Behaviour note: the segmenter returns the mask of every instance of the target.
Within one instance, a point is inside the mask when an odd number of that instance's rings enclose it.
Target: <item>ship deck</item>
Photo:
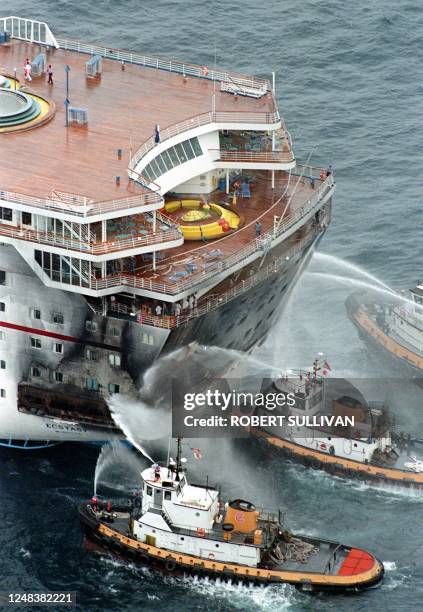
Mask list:
[[[29,85],[24,80],[23,69],[26,58],[33,58],[40,52],[46,52],[46,48],[36,44],[13,39],[8,44],[0,45],[0,74],[11,76],[17,66],[17,77],[22,85],[28,85],[28,90],[54,102],[56,106],[55,116],[51,121],[31,130],[1,134],[0,164],[2,168],[2,189],[37,197],[49,197],[53,191],[80,195],[98,201],[110,200],[142,192],[143,188],[128,180],[127,167],[129,158],[143,142],[153,135],[155,125],[159,124],[162,130],[168,126],[211,110],[214,87],[213,81],[126,63],[124,72],[119,61],[103,59],[103,72],[100,78],[85,78],[85,64],[90,55],[59,49],[47,50],[47,63],[52,65],[54,73],[54,86],[49,86],[45,75],[33,78]],[[228,111],[269,113],[275,111],[273,95],[268,94],[259,99],[232,95],[215,86],[215,108],[217,112]],[[71,106],[88,108],[89,122],[87,126],[65,128],[65,109],[66,81],[65,68],[70,67],[69,77]],[[118,160],[117,149],[123,149],[122,159]],[[115,176],[121,176],[121,185],[116,185]]]
[[[302,178],[295,190],[297,177],[291,177],[285,172],[277,172],[274,190],[271,185],[271,173],[264,171],[249,171],[249,176],[252,181],[251,198],[237,197],[235,206],[233,202],[233,196],[216,190],[210,194],[202,196],[207,201],[228,206],[240,216],[241,220],[239,228],[218,239],[206,241],[188,241],[166,253],[161,254],[156,270],[152,270],[152,264],[142,265],[143,257],[137,258],[136,274],[157,283],[181,284],[181,280],[205,273],[216,262],[222,261],[245,248],[274,227],[275,215],[279,217],[283,214],[286,221],[292,218],[295,214],[315,192],[309,180]],[[261,225],[261,235],[256,237],[255,224],[258,220]],[[182,194],[181,199],[199,197]]]

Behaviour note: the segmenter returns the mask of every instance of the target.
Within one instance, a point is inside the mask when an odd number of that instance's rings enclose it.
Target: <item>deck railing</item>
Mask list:
[[[33,43],[43,44],[44,45],[58,47],[57,40],[52,33],[49,27],[46,23],[30,19],[23,18],[15,16],[9,16],[0,18],[0,31],[9,33],[11,37]]]
[[[159,281],[128,274],[115,275],[92,280],[91,288],[98,291],[109,288],[124,286],[147,290],[153,292],[171,295],[176,295],[190,289],[204,280],[223,272],[261,251],[266,252],[271,246],[273,241],[292,227],[315,209],[323,197],[327,194],[334,184],[333,178],[331,174],[315,189],[315,193],[300,207],[291,215],[287,215],[278,224],[277,229],[273,228],[255,239],[244,248],[221,260],[213,263],[175,282],[163,280]],[[307,167],[308,176],[313,179],[316,172],[320,177],[320,171],[312,167]],[[302,167],[297,166],[295,172],[301,173]],[[177,261],[172,262],[177,265]]]
[[[142,206],[150,206],[155,203],[158,207],[164,204],[164,200],[159,194],[151,192],[104,201],[94,202],[82,196],[75,196],[74,202],[70,198],[66,201],[60,197],[56,199],[50,198],[40,198],[6,190],[0,190],[0,202],[4,202],[4,206],[15,204],[19,204],[33,208],[51,211],[51,212],[68,214],[83,219],[88,218],[113,211],[123,211]]]
[[[269,112],[249,112],[237,111],[229,112],[207,112],[169,126],[160,132],[160,138],[162,142],[180,134],[187,132],[199,127],[213,123],[263,124],[264,126],[274,124],[280,121],[279,113],[277,111]],[[133,171],[144,156],[157,145],[154,135],[153,135],[141,145],[132,158],[129,165],[129,169]]]
[[[246,292],[251,288],[272,274],[290,258],[303,249],[312,240],[308,237],[299,242],[285,252],[283,256],[277,259],[254,275],[232,287],[227,291],[207,299],[187,313],[185,312],[178,316],[174,315],[164,315],[160,316],[144,313],[140,311],[135,312],[130,308],[124,304],[114,303],[109,306],[108,311],[121,315],[133,317],[139,324],[144,324],[162,328],[171,329],[178,327],[194,319],[217,309]]]
[[[213,154],[220,154],[216,161],[227,162],[254,163],[288,163],[294,161],[294,156],[292,151],[232,151],[222,149],[218,150],[208,150]]]
[[[57,42],[60,48],[86,54],[95,55],[99,55],[104,58],[151,68],[214,81],[231,81],[243,87],[253,89],[264,93],[271,90],[270,80],[259,77],[254,77],[226,71],[217,70],[172,59],[149,55],[146,55],[84,42],[58,37]]]
[[[179,230],[172,228],[166,231],[161,231],[143,236],[136,236],[123,239],[110,240],[105,242],[91,243],[80,240],[70,236],[67,237],[50,232],[41,232],[25,228],[21,228],[0,224],[0,236],[7,237],[30,242],[47,245],[54,247],[81,252],[96,256],[138,248],[157,245],[169,245],[169,243],[177,241],[181,245],[183,241],[183,236]]]

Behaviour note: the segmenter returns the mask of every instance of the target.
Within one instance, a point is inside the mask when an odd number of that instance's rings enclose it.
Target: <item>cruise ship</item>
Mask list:
[[[112,421],[106,404],[111,396],[136,397],[144,372],[163,354],[194,342],[248,351],[262,341],[280,315],[287,295],[328,225],[335,184],[332,171],[296,162],[290,137],[276,103],[274,72],[270,80],[59,37],[46,23],[12,16],[0,18],[0,438],[4,446],[29,449],[44,447],[63,440],[100,441],[122,435]]]

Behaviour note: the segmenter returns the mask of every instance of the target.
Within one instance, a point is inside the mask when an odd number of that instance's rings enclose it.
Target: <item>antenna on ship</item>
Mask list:
[[[178,437],[177,440],[177,446],[176,467],[176,476],[175,480],[179,481],[179,475],[183,468],[182,467],[182,438]]]

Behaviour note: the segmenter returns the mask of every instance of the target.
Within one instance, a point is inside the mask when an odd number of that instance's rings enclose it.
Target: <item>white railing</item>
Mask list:
[[[8,32],[12,38],[28,41],[28,42],[42,44],[48,46],[59,47],[57,40],[52,33],[48,25],[44,22],[13,16],[0,18],[0,31]]]
[[[288,215],[274,228],[256,238],[244,248],[221,260],[211,264],[207,268],[194,272],[176,282],[159,281],[127,274],[120,274],[92,280],[91,288],[97,291],[120,286],[126,286],[169,295],[176,295],[190,289],[204,280],[219,274],[231,268],[255,254],[266,250],[271,247],[273,241],[295,225],[303,218],[317,208],[321,200],[330,190],[334,184],[333,175],[330,175],[317,187],[314,194],[299,208],[292,215]],[[307,176],[313,178],[316,171],[320,177],[320,170],[307,165]],[[303,171],[303,167],[297,166],[295,170],[299,175]],[[179,261],[173,261],[176,265]]]
[[[183,241],[183,237],[180,231],[176,229],[171,229],[154,233],[144,236],[135,236],[130,238],[110,240],[105,242],[91,243],[68,236],[68,237],[48,232],[43,232],[9,226],[0,224],[0,236],[13,238],[30,242],[47,245],[68,250],[73,250],[93,255],[102,255],[141,247],[168,244],[176,241],[181,245]]]
[[[60,47],[64,49],[92,55],[99,55],[105,58],[131,64],[135,64],[143,66],[194,77],[215,81],[226,81],[230,80],[243,87],[255,89],[263,93],[271,90],[271,86],[269,80],[258,77],[252,77],[230,72],[217,70],[172,59],[146,55],[111,48],[100,45],[90,44],[75,40],[71,40],[58,37],[57,41]]]
[[[278,111],[268,112],[247,112],[237,111],[229,112],[207,112],[190,118],[172,125],[166,128],[160,132],[161,143],[175,136],[212,123],[262,124],[265,126],[280,122],[280,117]],[[141,145],[130,161],[129,167],[130,171],[134,171],[141,159],[157,145],[154,135],[153,135]]]
[[[107,201],[94,202],[81,196],[76,196],[72,204],[72,198],[67,200],[63,199],[39,198],[5,190],[0,190],[0,203],[2,200],[5,204],[18,204],[39,209],[48,210],[54,212],[66,213],[79,218],[87,218],[111,211],[124,211],[133,208],[155,204],[159,207],[164,204],[163,197],[156,193],[148,192],[137,195],[114,199]]]
[[[219,157],[215,161],[228,162],[259,163],[261,162],[266,163],[288,163],[294,161],[294,156],[292,151],[232,151],[221,149],[219,150],[208,150],[213,154],[218,153]]]
[[[285,252],[284,255],[271,263],[257,273],[245,280],[243,280],[225,292],[206,298],[188,313],[183,313],[179,316],[173,315],[163,315],[159,316],[145,313],[138,311],[134,312],[131,308],[123,304],[118,303],[114,303],[109,306],[108,310],[122,315],[132,316],[139,323],[164,328],[170,329],[178,327],[194,319],[219,308],[247,291],[251,288],[267,278],[273,273],[290,258],[303,249],[307,244],[311,243],[310,237],[307,237]]]

